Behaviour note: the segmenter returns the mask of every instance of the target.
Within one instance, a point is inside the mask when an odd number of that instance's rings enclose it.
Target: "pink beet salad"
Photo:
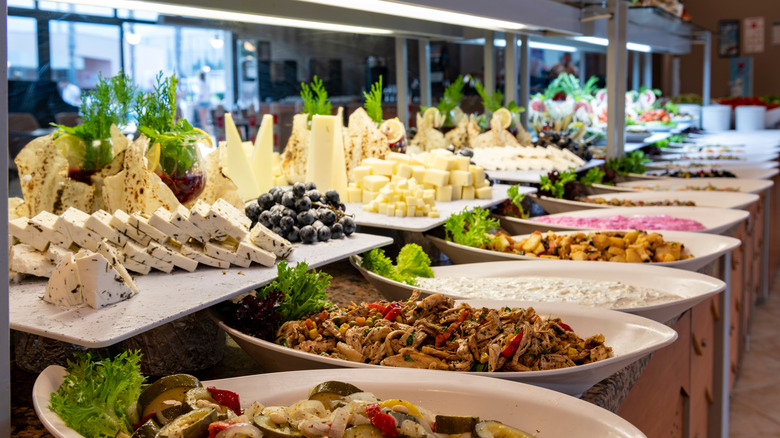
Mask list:
[[[600,229],[621,230],[637,229],[644,230],[696,231],[706,229],[700,222],[693,220],[663,215],[629,216],[616,215],[608,217],[582,217],[560,216],[544,216],[533,218],[532,220],[543,223],[565,226]]]

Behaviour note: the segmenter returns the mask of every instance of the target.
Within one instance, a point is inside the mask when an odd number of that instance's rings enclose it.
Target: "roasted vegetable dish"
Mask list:
[[[453,299],[438,294],[432,295],[418,302],[419,293],[415,293],[405,302],[382,302],[330,308],[304,319],[286,322],[278,331],[276,340],[278,344],[309,353],[362,363],[399,367],[459,371],[506,372],[545,370],[576,366],[606,359],[612,355],[611,348],[604,345],[604,337],[600,333],[583,340],[571,328],[559,319],[536,314],[533,308],[474,308],[464,302],[456,306]]]
[[[695,202],[691,201],[677,200],[645,201],[637,200],[620,199],[614,198],[609,199],[598,197],[600,198],[590,198],[584,197],[578,199],[578,201],[603,205],[626,207],[662,206],[696,206]]]

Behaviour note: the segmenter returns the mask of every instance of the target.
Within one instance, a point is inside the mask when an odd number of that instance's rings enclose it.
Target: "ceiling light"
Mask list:
[[[608,39],[604,38],[588,36],[577,36],[572,38],[572,39],[586,43],[591,44],[602,46],[608,46],[609,42]]]
[[[125,41],[129,44],[134,46],[139,44],[140,43],[142,38],[140,34],[132,32],[126,32],[125,35]]]
[[[256,48],[252,42],[248,41],[244,41],[243,46],[244,50],[251,52],[255,51]]]
[[[651,46],[647,45],[628,42],[626,46],[628,50],[636,51],[641,52],[647,53],[651,52]]]
[[[220,49],[224,47],[224,41],[221,37],[221,36],[217,34],[209,40],[210,45],[215,49]]]
[[[110,4],[113,8],[155,12],[161,14],[188,17],[268,25],[351,33],[366,34],[392,34],[391,30],[367,27],[344,25],[321,22],[275,17],[196,7],[174,5],[135,0],[112,0]],[[55,0],[62,3],[98,6],[105,6],[106,0]]]
[[[529,41],[529,47],[531,48],[538,49],[559,51],[566,52],[576,52],[577,50],[575,47],[563,45],[544,43],[536,41]],[[518,46],[521,45],[521,41],[518,41]]]
[[[357,10],[403,17],[413,17],[417,19],[485,29],[504,30],[518,30],[525,29],[529,26],[520,23],[483,17],[475,15],[452,12],[428,7],[418,6],[382,0],[300,0],[306,2]]]

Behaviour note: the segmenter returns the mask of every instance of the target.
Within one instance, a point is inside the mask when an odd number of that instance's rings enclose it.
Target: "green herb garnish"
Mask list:
[[[196,130],[184,119],[176,120],[176,91],[178,80],[174,74],[166,79],[161,71],[156,78],[156,84],[153,91],[149,93],[139,93],[136,100],[136,112],[138,116],[139,131],[150,139],[151,143],[160,143],[160,166],[165,174],[172,176],[184,174],[191,168],[197,159],[197,147],[192,147],[191,142],[203,137],[203,133]]]
[[[332,106],[330,102],[328,102],[328,95],[323,85],[323,82],[315,74],[310,86],[302,82],[301,85],[301,96],[304,102],[303,108],[303,112],[308,114],[308,121],[311,122],[313,115],[331,115],[332,111]]]
[[[594,184],[601,184],[606,174],[600,167],[596,167],[589,169],[587,173],[582,177],[578,180],[583,184],[587,186],[591,186]]]
[[[650,161],[641,150],[637,150],[625,155],[620,158],[615,158],[608,160],[605,164],[606,168],[613,169],[620,176],[625,176],[631,173],[635,173],[639,174],[644,173],[647,169],[644,164],[650,162]]]
[[[120,430],[129,435],[133,434],[132,421],[128,416],[130,406],[138,400],[145,377],[141,373],[140,365],[141,355],[140,351],[124,351],[113,359],[93,357],[90,353],[76,353],[74,361],[68,360],[67,370],[69,374],[64,379],[58,390],[50,395],[50,409],[57,413],[69,427],[86,437],[114,437]]]
[[[493,232],[500,227],[497,219],[490,217],[490,211],[480,208],[476,208],[470,211],[465,209],[461,212],[450,216],[445,222],[444,227],[447,239],[456,243],[472,247],[481,247],[491,242],[492,236],[488,234]]]
[[[500,90],[496,90],[490,95],[488,95],[483,85],[480,81],[476,80],[474,82],[474,87],[477,92],[482,99],[483,105],[486,111],[494,112],[503,106],[503,94]]]
[[[131,105],[134,99],[135,87],[129,77],[122,72],[110,79],[99,76],[95,90],[90,92],[82,99],[79,111],[83,123],[74,127],[52,124],[60,129],[54,134],[55,140],[65,134],[72,134],[85,142],[81,151],[69,150],[69,155],[78,158],[80,168],[86,170],[97,170],[110,163],[113,158],[113,148],[111,143],[105,140],[111,137],[110,129],[112,125],[121,126],[127,123]]]
[[[285,297],[278,306],[274,308],[275,313],[281,315],[283,321],[298,320],[312,313],[320,311],[324,307],[332,305],[325,291],[330,285],[331,276],[320,271],[313,270],[309,273],[307,264],[301,261],[294,266],[288,265],[287,261],[280,261],[277,266],[277,279],[258,292],[257,297],[262,298],[274,291],[280,291]]]
[[[398,264],[394,266],[392,260],[386,256],[384,250],[377,248],[362,255],[361,267],[389,279],[411,285],[416,285],[416,277],[433,278],[433,272],[430,266],[431,262],[428,256],[418,244],[406,244],[400,251],[396,261]]]
[[[577,180],[576,172],[572,170],[569,170],[559,173],[559,178],[553,183],[547,175],[543,175],[540,177],[541,191],[546,191],[552,194],[555,199],[563,199],[565,191],[565,186],[568,182]]]
[[[544,91],[544,98],[548,100],[553,99],[558,93],[562,93],[575,99],[579,100],[584,97],[589,97],[594,95],[597,90],[597,86],[598,78],[594,76],[590,77],[586,83],[581,88],[579,79],[575,76],[567,73],[562,73],[554,79]]]
[[[519,193],[519,185],[512,185],[507,191],[507,195],[514,206],[515,205],[517,207],[520,213],[520,218],[525,219],[530,216],[530,212],[525,212],[522,206],[522,201],[525,199],[526,195],[525,193]]]
[[[445,118],[444,125],[452,125],[453,122],[451,112],[459,103],[463,96],[463,91],[466,81],[462,75],[459,75],[455,80],[448,85],[445,89],[442,97],[436,106],[439,111]],[[425,111],[428,107],[421,107],[421,112]]]
[[[378,82],[372,84],[370,93],[364,92],[365,102],[365,108],[367,113],[372,120],[378,124],[382,123],[383,119],[382,102],[382,76],[380,75]]]

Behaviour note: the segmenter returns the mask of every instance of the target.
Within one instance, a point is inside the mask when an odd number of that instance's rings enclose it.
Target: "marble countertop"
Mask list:
[[[11,365],[11,408],[12,436],[23,438],[36,437],[51,437],[36,416],[32,403],[32,388],[36,377],[35,373],[25,371],[17,365],[14,350],[10,355]],[[376,301],[383,298],[346,260],[324,266],[321,270],[333,276],[328,294],[333,302],[340,305],[346,305],[351,302]],[[649,357],[636,362],[592,387],[582,395],[583,399],[615,413],[633,385],[639,377],[649,361]],[[255,374],[264,372],[263,368],[255,362],[227,336],[224,357],[214,366],[192,374],[203,380],[232,377]],[[12,332],[12,346],[14,339],[16,334]]]

